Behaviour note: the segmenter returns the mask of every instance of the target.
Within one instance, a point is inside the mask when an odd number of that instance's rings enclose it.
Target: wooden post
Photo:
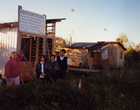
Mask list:
[[[33,60],[32,59],[32,36],[30,39],[30,48],[29,61]]]
[[[19,12],[21,8],[22,10],[22,6],[19,5],[18,8],[18,26],[17,39],[17,52],[19,53],[21,50],[21,32],[19,32]]]
[[[39,37],[37,37],[36,42],[36,61],[38,61],[39,57]]]
[[[78,88],[81,89],[82,83],[82,79],[79,79],[79,84]]]
[[[45,33],[43,40],[43,55],[47,56],[46,55],[46,27],[47,27],[45,23],[45,31],[44,29]],[[45,21],[46,19],[46,15],[44,15],[45,17]]]
[[[54,24],[54,28],[53,29],[54,33],[53,44],[53,55],[55,51],[55,33],[56,21]]]
[[[110,70],[110,66],[109,59],[110,55],[109,57],[109,45],[108,47],[108,70]]]
[[[48,39],[46,39],[46,45],[47,51],[48,59],[50,59],[50,52],[49,48]]]

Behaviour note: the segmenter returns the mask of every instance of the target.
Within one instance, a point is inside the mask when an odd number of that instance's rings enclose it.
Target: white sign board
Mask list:
[[[38,35],[42,35],[45,36],[45,32],[47,31],[45,31],[46,21],[46,16],[44,15],[37,14],[32,12],[21,9],[19,11],[19,31],[22,32],[34,34]]]
[[[108,47],[110,46],[106,46],[100,49],[102,49],[102,61],[108,58]]]

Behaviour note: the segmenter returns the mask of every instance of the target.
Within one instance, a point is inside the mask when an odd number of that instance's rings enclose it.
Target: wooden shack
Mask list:
[[[54,53],[55,49],[55,36],[56,22],[60,22],[63,20],[65,20],[65,18],[60,18],[62,19],[47,19],[46,22],[46,47],[43,47],[43,36],[37,36],[32,34],[26,33],[21,33],[21,43],[17,42],[19,41],[18,28],[18,22],[14,22],[4,23],[0,24],[0,72],[4,77],[4,67],[6,62],[9,58],[11,54],[13,51],[17,51],[19,45],[21,46],[21,50],[22,50],[25,56],[29,62],[30,65],[34,73],[35,73],[35,68],[36,62],[37,62],[40,55],[42,55],[43,51],[43,48],[46,48],[46,58],[48,59],[50,55],[50,54]],[[23,60],[21,63],[21,72],[23,80],[28,80],[32,79],[32,76],[30,71],[25,61]]]
[[[121,43],[117,42],[105,42],[89,43],[81,42],[79,43],[75,43],[70,46],[65,46],[66,52],[66,56],[68,56],[70,61],[70,66],[86,68],[96,69],[105,68],[122,68],[124,65],[124,53],[126,49],[124,47]]]

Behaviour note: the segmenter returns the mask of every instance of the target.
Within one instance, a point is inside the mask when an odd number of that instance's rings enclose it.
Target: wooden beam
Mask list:
[[[56,23],[54,23],[54,39],[52,41],[53,45],[52,43],[53,46],[53,48],[52,52],[55,53],[55,31]]]
[[[21,33],[22,35],[23,36],[32,37],[30,36],[35,37],[33,36],[38,37],[42,37],[43,39],[43,36],[41,35],[39,35],[28,33],[23,32]],[[27,35],[28,35],[29,36],[27,36]]]
[[[24,50],[24,54],[27,52],[30,47],[31,46],[27,47],[25,51]]]
[[[50,36],[47,34],[46,38],[54,39],[55,37],[54,36]]]
[[[37,38],[36,45],[36,61],[38,61],[39,57],[39,38]]]
[[[50,59],[50,55],[48,43],[48,39],[46,39],[46,47],[47,51],[48,59]]]
[[[24,51],[28,45],[30,41],[30,39],[26,44],[25,46],[24,44],[24,49],[21,51],[25,52]],[[25,54],[25,53],[24,52],[24,54]]]
[[[31,61],[31,57],[33,56],[31,56],[32,48],[32,38],[30,38],[30,52],[29,57],[29,61]]]
[[[76,71],[89,72],[98,73],[96,72],[101,72],[101,70],[95,70],[85,69],[73,68],[69,68],[69,70]]]

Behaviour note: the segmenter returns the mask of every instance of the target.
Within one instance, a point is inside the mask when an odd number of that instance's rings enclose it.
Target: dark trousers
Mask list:
[[[60,80],[61,78],[64,82],[65,81],[66,75],[66,70],[60,70],[58,75],[60,76],[58,76]]]

